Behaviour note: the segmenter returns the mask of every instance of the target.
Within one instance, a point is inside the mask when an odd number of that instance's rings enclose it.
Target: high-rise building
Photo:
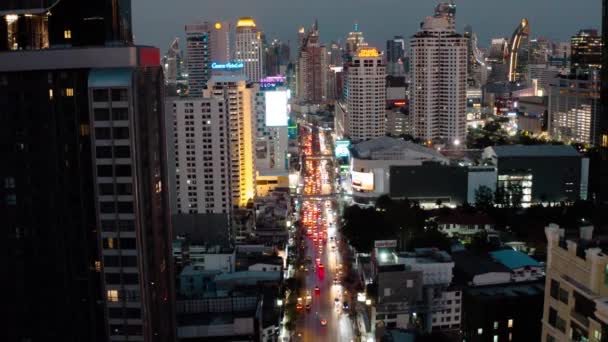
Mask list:
[[[231,201],[233,208],[244,208],[253,200],[255,193],[254,142],[255,137],[254,128],[255,130],[254,115],[252,105],[253,90],[247,82],[247,76],[225,75],[221,76],[213,76],[208,82],[203,97],[221,97],[225,103],[228,117],[228,133],[229,157]]]
[[[591,70],[585,73],[565,75],[561,75],[556,79],[554,84],[550,87],[548,115],[548,130],[552,138],[561,141],[569,143],[574,142],[588,144],[596,144],[599,140],[600,92],[600,76],[598,70]]]
[[[265,68],[265,72],[266,76],[285,75],[287,66],[289,64],[290,56],[290,51],[289,44],[284,43],[277,39],[274,39],[269,45],[265,47],[265,55],[264,53],[265,60],[264,64]]]
[[[466,93],[467,71],[467,39],[453,30],[449,21],[445,16],[426,17],[419,32],[412,37],[410,42],[411,52],[411,71],[412,81],[410,89],[410,111],[412,118],[412,129],[415,137],[422,139],[457,145],[463,142],[466,135]]]
[[[602,58],[601,81],[601,112],[599,122],[598,146],[600,151],[598,160],[599,166],[599,181],[597,185],[597,192],[601,201],[608,201],[608,178],[603,175],[608,174],[608,0],[602,0]]]
[[[394,36],[394,38],[387,41],[386,46],[386,52],[385,59],[386,57],[387,74],[394,76],[400,76],[404,75],[405,71],[403,66],[405,54],[405,39],[401,36]]]
[[[227,63],[230,59],[230,46],[229,39],[230,25],[226,22],[217,22],[213,24],[204,21],[203,23],[189,24],[185,26],[187,45],[187,61],[189,92],[189,96],[200,97],[207,81],[212,75],[212,63]]]
[[[455,25],[456,7],[454,0],[450,0],[449,2],[443,2],[438,4],[435,9],[435,17],[441,17],[446,18],[450,30],[455,31],[456,29]]]
[[[598,35],[597,30],[580,30],[577,34],[571,37],[571,50],[570,59],[571,71],[574,73],[579,73],[588,71],[590,69],[597,69],[601,68],[602,56],[602,37]]]
[[[608,266],[607,247],[603,238],[593,238],[593,226],[581,227],[579,237],[571,238],[565,235],[566,231],[553,224],[545,228],[545,233],[548,241],[547,246],[546,282],[544,294],[544,303],[542,323],[542,341],[564,342],[569,341],[604,341],[608,330],[608,305],[605,298],[608,293],[608,286],[605,280]]]
[[[254,19],[247,17],[245,17],[238,20],[236,27],[236,40],[235,54],[234,58],[236,62],[242,62],[244,65],[243,72],[248,78],[250,82],[257,82],[261,79],[263,74],[262,37],[261,31],[257,28]]]
[[[377,49],[368,47],[366,48],[361,48],[348,64],[346,70],[346,111],[344,127],[346,135],[353,141],[361,141],[384,136],[386,132],[385,107],[386,107],[386,73],[383,58]]]
[[[36,1],[26,0],[3,1],[0,7],[0,15],[4,18],[0,23],[0,51],[19,50],[31,50],[58,47],[83,46],[128,45],[133,43],[131,21],[131,0],[101,0],[85,2],[74,0],[42,0]]]
[[[527,19],[523,18],[520,24],[515,30],[509,43],[508,58],[508,72],[507,77],[509,82],[527,82],[527,69],[530,58],[530,26]]]
[[[158,49],[132,46],[129,1],[63,1],[14,1],[0,5],[0,31],[12,33],[0,39],[0,101],[7,115],[0,116],[0,145],[13,147],[0,150],[1,163],[0,210],[3,214],[2,246],[8,256],[6,278],[7,289],[11,294],[3,304],[8,316],[6,327],[0,334],[4,341],[19,340],[105,341],[109,340],[170,341],[175,339],[173,280],[170,244],[171,238],[171,223],[169,219],[163,111],[163,76]]]
[[[270,76],[262,79],[259,84],[254,87],[255,133],[255,167],[258,175],[270,174],[287,176],[288,166],[287,150],[288,146],[288,123],[290,107],[288,102],[291,95],[290,90],[285,87],[285,76]]]
[[[228,215],[231,208],[229,139],[227,103],[222,95],[206,98],[189,98],[173,101],[174,136],[176,177],[175,182],[177,214],[224,214]]]
[[[323,104],[327,99],[327,75],[328,69],[326,48],[320,44],[319,37],[318,23],[316,22],[306,34],[299,52],[297,71],[297,95],[301,102],[312,104]]]
[[[359,27],[357,23],[354,23],[353,31],[349,33],[346,40],[345,53],[350,56],[352,56],[356,54],[359,48],[366,47],[367,45],[363,36],[363,32],[359,31]]]

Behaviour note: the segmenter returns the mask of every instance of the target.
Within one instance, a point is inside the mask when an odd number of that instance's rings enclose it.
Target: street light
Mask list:
[[[366,298],[365,303],[367,306],[371,306],[372,302],[371,299],[367,299]]]
[[[277,299],[277,306],[279,307],[283,306],[283,300],[281,299]]]

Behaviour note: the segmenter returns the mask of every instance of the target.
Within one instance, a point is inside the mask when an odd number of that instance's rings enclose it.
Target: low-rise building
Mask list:
[[[506,249],[504,250],[490,252],[491,257],[511,270],[511,280],[515,282],[528,281],[535,281],[544,278],[544,267],[536,260],[535,260],[528,255],[524,253],[510,249]]]
[[[494,230],[495,223],[493,219],[484,213],[476,212],[471,213],[459,210],[453,210],[447,215],[438,217],[436,221],[439,230],[450,237],[463,237],[472,236],[484,232],[490,232]]]
[[[483,153],[483,159],[497,166],[497,189],[502,196],[497,196],[499,205],[513,204],[518,201],[524,208],[536,203],[550,203],[571,202],[581,199],[587,199],[589,166],[589,159],[584,157],[573,147],[569,145],[509,145],[487,147]]]

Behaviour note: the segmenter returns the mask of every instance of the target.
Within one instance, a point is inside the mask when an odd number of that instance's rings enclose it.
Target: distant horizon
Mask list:
[[[370,46],[385,50],[386,41],[396,35],[402,35],[406,40],[418,30],[419,24],[425,17],[434,13],[434,7],[440,1],[412,0],[408,2],[400,0],[350,0],[348,8],[339,0],[312,0],[291,3],[279,0],[180,0],[176,3],[168,0],[132,0],[133,24],[136,44],[157,46],[164,53],[174,37],[184,37],[184,25],[193,22],[226,20],[234,24],[239,17],[251,16],[265,35],[268,41],[277,38],[284,42],[290,41],[292,48],[297,40],[297,30],[302,26],[309,28],[315,20],[319,21],[321,41],[326,44],[335,41],[343,42],[356,22]],[[480,47],[488,47],[492,38],[510,37],[522,18],[528,18],[532,29],[531,34],[532,38],[541,37],[558,42],[569,41],[570,37],[582,29],[597,29],[601,34],[601,1],[597,0],[574,2],[570,0],[513,0],[509,1],[495,0],[456,0],[457,9],[456,18],[457,31],[462,33],[465,25],[471,25],[478,38]],[[483,17],[475,15],[483,12]]]

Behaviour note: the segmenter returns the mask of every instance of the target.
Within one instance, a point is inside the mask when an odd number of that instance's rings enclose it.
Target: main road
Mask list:
[[[340,236],[337,230],[336,197],[331,196],[335,191],[335,166],[329,158],[316,158],[316,156],[326,156],[332,153],[329,137],[315,127],[308,127],[302,138],[303,167],[302,172],[303,179],[301,220],[303,229],[305,258],[309,262],[298,272],[305,272],[305,283],[299,294],[303,305],[299,309],[299,317],[297,321],[295,339],[301,341],[340,341],[349,342],[354,340],[353,325],[349,316],[351,299],[350,294],[341,287],[342,273],[342,260],[338,249]],[[311,197],[320,195],[319,199]]]

